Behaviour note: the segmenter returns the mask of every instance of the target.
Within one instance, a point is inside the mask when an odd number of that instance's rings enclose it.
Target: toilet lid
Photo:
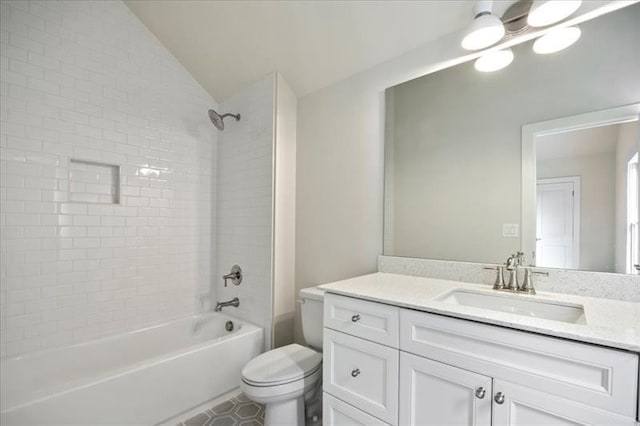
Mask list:
[[[322,360],[322,354],[309,348],[296,344],[293,344],[275,349],[262,354],[248,362],[242,370],[242,376],[244,381],[255,386],[269,386],[291,382],[301,379],[316,371],[320,367]]]

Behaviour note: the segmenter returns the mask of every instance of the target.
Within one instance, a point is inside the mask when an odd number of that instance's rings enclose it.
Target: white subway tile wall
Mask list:
[[[217,105],[179,63],[120,1],[1,1],[1,60],[0,193],[1,233],[0,290],[1,349],[4,356],[91,339],[196,312],[200,308],[197,295],[209,292],[216,259],[212,231],[214,222],[216,145],[218,134],[207,119],[206,110]],[[69,166],[71,158],[120,166],[121,174],[119,204],[76,203],[69,190],[75,183]],[[103,192],[103,187],[84,188],[89,192]]]
[[[239,309],[227,308],[231,313],[265,328],[265,347],[270,348],[270,332],[272,320],[272,272],[273,184],[273,158],[275,75],[270,75],[239,92],[221,105],[222,112],[241,113],[241,120],[237,122],[231,118],[225,118],[225,130],[219,135],[218,162],[217,218],[216,237],[218,258],[217,269],[221,274],[229,273],[233,264],[240,264],[244,273],[244,280],[240,286],[229,285],[225,287],[222,279],[218,278],[216,292],[219,300],[228,300],[237,296],[240,300]]]

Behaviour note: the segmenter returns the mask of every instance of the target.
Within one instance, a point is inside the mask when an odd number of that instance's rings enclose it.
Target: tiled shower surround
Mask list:
[[[215,227],[217,247],[217,269],[220,275],[229,273],[233,264],[239,264],[243,270],[243,282],[238,287],[230,283],[225,287],[221,277],[214,277],[216,299],[226,301],[238,296],[241,306],[228,312],[270,330],[272,319],[272,298],[271,273],[273,208],[272,203],[272,181],[273,131],[275,75],[269,75],[239,92],[220,106],[222,111],[242,114],[239,122],[229,118],[225,119],[225,130],[219,135],[218,154],[217,222]],[[265,334],[265,348],[271,348],[270,332]]]
[[[1,2],[1,183],[1,322],[2,356],[77,342],[158,322],[199,311],[198,294],[208,293],[215,267],[214,217],[217,132],[207,118],[207,108],[216,107],[215,102],[121,2],[111,1],[43,1]],[[119,165],[119,196],[97,197],[110,186],[93,185],[89,182],[69,182],[71,169],[83,162],[112,172]],[[85,198],[70,197],[72,186]]]

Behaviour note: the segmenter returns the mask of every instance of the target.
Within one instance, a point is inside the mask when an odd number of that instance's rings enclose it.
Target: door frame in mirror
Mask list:
[[[536,158],[535,139],[538,137],[608,125],[620,124],[639,120],[640,110],[640,103],[636,103],[619,107],[576,115],[523,125],[522,130],[521,211],[521,251],[531,260],[531,264],[535,266],[536,226]]]

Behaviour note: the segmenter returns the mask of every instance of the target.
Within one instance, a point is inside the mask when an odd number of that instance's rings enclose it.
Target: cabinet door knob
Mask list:
[[[356,377],[360,374],[360,370],[356,368],[357,369],[352,370],[351,375],[351,376],[355,378]]]
[[[351,319],[352,322],[358,322],[361,318],[359,314],[356,314],[352,316]]]
[[[475,396],[479,399],[483,399],[485,396],[486,392],[484,388],[482,387],[478,387],[475,391]]]
[[[500,405],[504,403],[505,399],[505,397],[504,393],[500,392],[499,392],[495,394],[494,399],[495,402]]]

